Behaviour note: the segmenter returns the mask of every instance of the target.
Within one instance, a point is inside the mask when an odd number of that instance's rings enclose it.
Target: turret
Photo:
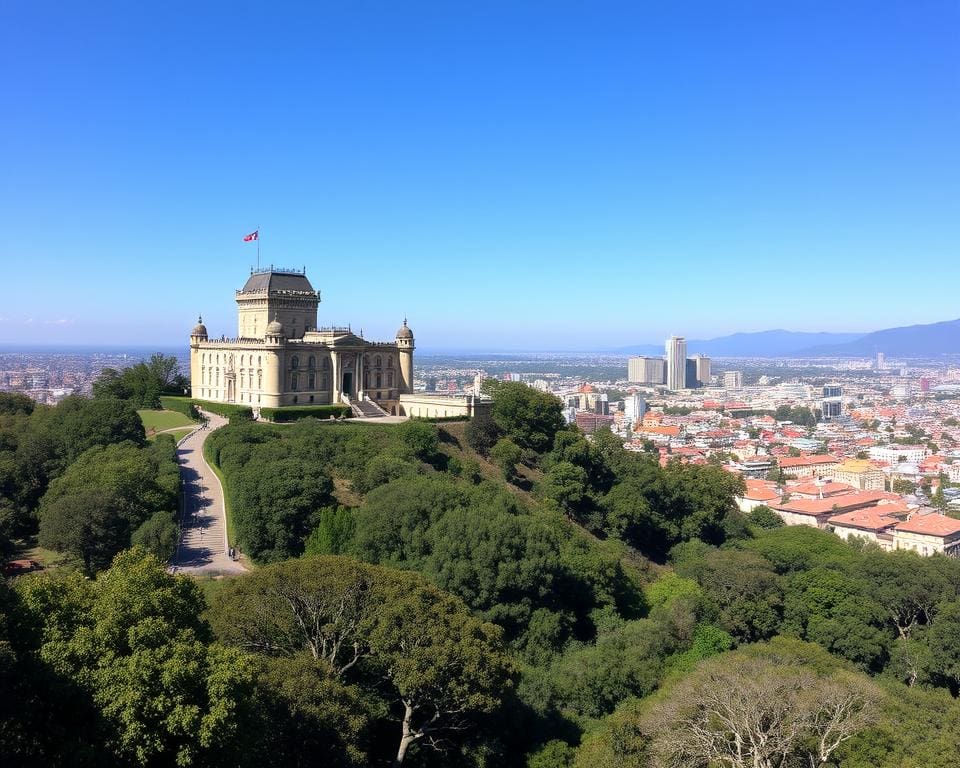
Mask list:
[[[190,335],[191,341],[191,345],[208,339],[208,335],[207,330],[202,320],[202,316],[198,316],[198,321],[192,330]]]
[[[406,317],[402,326],[396,333],[396,344],[399,351],[399,363],[402,382],[399,388],[401,393],[413,393],[413,354],[415,347],[413,331],[408,327]]]
[[[202,376],[201,354],[199,350],[200,344],[205,343],[208,339],[208,335],[207,330],[202,320],[202,316],[199,316],[197,323],[191,331],[190,336],[190,378],[192,395],[196,397],[200,395],[199,388]]]

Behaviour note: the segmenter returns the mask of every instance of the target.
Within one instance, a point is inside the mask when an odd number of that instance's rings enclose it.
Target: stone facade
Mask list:
[[[271,269],[252,272],[244,287],[235,293],[238,309],[238,336],[211,340],[201,320],[190,334],[192,396],[198,399],[248,405],[253,408],[347,403],[370,400],[388,414],[401,415],[400,395],[413,393],[413,369],[414,337],[405,320],[393,342],[370,342],[345,327],[317,327],[317,313],[320,297],[302,271]]]

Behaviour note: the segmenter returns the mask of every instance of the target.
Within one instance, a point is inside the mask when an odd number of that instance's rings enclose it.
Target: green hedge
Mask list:
[[[177,396],[162,396],[159,401],[164,409],[174,410],[195,418],[198,416],[193,410],[198,407],[234,421],[252,420],[253,414],[251,407],[244,405],[216,402]]]
[[[184,414],[191,418],[196,419],[198,415],[195,408],[194,401],[190,398],[182,396],[159,396],[160,407],[165,410],[169,410],[179,412]]]
[[[349,406],[340,404],[332,405],[300,406],[291,406],[279,408],[261,407],[260,412],[261,418],[277,423],[289,422],[304,418],[330,419],[329,418],[349,417],[352,412]]]

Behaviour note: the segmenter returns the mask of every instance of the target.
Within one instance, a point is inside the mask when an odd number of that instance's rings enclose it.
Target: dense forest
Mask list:
[[[5,542],[33,533],[77,564],[17,579],[0,589],[0,756],[11,765],[42,759],[55,765],[527,766],[534,768],[641,766],[844,766],[956,766],[960,745],[960,560],[880,552],[804,526],[785,528],[765,509],[743,517],[734,502],[741,480],[717,467],[659,463],[654,455],[627,452],[609,431],[589,439],[563,423],[557,400],[517,383],[493,384],[493,412],[467,423],[379,425],[303,420],[290,425],[234,423],[209,435],[206,452],[223,472],[237,544],[257,565],[247,576],[205,582],[168,574],[163,565],[178,483],[169,442],[146,443],[132,404],[110,389],[94,400],[71,399],[51,410],[11,397],[0,399],[0,504]]]

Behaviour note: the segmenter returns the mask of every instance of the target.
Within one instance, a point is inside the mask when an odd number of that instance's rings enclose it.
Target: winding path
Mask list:
[[[203,456],[203,445],[210,432],[227,424],[227,420],[213,413],[203,412],[208,421],[206,427],[197,428],[178,443],[177,453],[183,485],[183,508],[180,539],[169,568],[174,572],[204,574],[237,574],[247,570],[240,562],[234,561],[228,556],[224,496],[221,482]]]

